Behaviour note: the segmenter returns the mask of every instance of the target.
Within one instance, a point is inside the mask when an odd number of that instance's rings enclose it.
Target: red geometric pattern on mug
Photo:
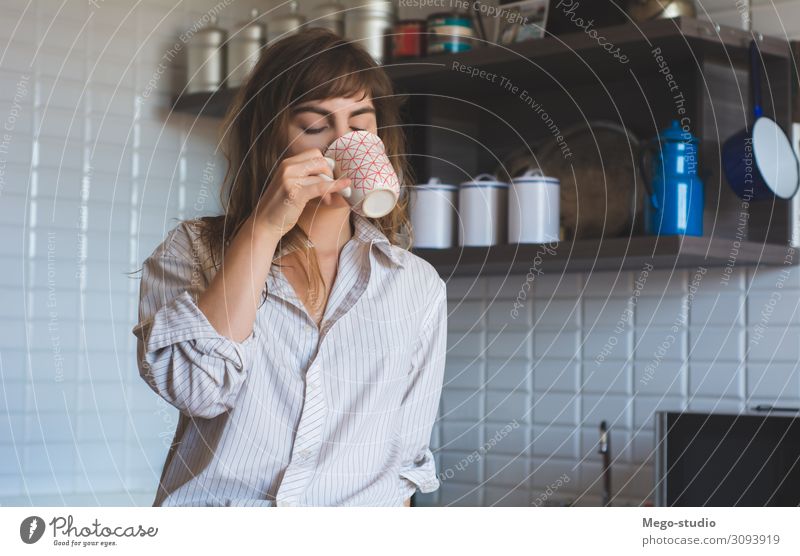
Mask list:
[[[334,158],[341,173],[348,176],[352,179],[352,188],[366,191],[370,191],[376,188],[388,188],[398,192],[400,188],[398,178],[385,151],[384,146],[380,138],[376,135],[366,131],[355,131],[339,137],[329,148],[328,155]]]

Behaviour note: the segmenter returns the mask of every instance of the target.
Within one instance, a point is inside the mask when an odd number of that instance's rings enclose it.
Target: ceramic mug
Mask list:
[[[324,154],[336,178],[348,177],[352,180],[351,185],[339,192],[357,213],[370,218],[381,217],[391,212],[399,199],[400,189],[399,179],[385,151],[384,144],[378,136],[367,131],[359,130],[342,135],[329,145]],[[325,178],[331,180],[329,176],[322,174]]]

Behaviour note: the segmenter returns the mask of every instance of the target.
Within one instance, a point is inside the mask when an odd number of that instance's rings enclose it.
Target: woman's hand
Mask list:
[[[321,196],[324,203],[330,205],[332,193],[338,192],[350,185],[351,179],[344,177],[333,181],[333,174],[321,151],[317,149],[311,149],[292,157],[288,157],[281,161],[272,180],[262,195],[255,210],[255,219],[257,223],[262,224],[279,238],[286,234],[296,223],[305,206],[310,200]],[[319,177],[319,173],[332,178]]]

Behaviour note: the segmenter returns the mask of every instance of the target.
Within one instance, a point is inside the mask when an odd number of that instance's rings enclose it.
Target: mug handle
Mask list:
[[[339,191],[339,194],[348,199],[352,194],[352,190],[350,186],[349,186]],[[332,172],[335,170],[335,160],[329,157],[323,157],[327,162]],[[328,181],[335,181],[326,174],[317,174],[318,176],[323,178]]]

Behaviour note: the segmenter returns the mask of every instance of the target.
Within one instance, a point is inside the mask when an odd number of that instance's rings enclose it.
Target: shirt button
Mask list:
[[[310,451],[306,449],[305,449],[301,451],[300,450],[299,455],[302,460],[304,460],[308,459],[310,455]]]

